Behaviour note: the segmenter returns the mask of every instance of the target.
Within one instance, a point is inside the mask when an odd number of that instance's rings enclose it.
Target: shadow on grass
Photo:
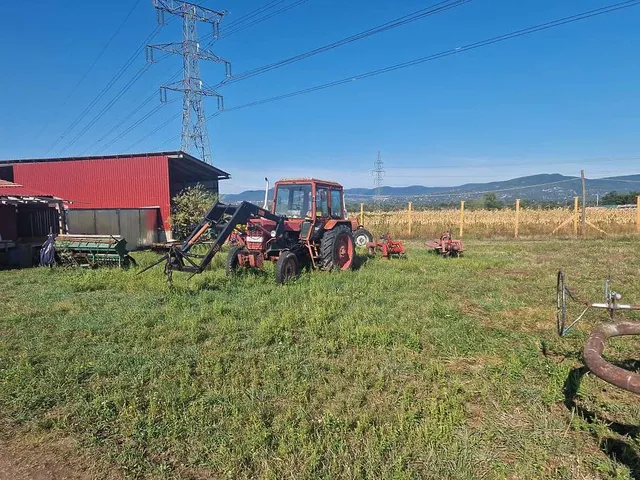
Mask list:
[[[616,422],[612,422],[579,405],[576,399],[582,379],[589,371],[587,367],[583,366],[570,371],[564,384],[565,407],[583,418],[589,423],[605,423],[610,431],[623,437],[638,437],[640,433],[640,427]],[[601,440],[596,434],[591,433],[599,442],[600,449],[613,460],[627,466],[633,479],[640,480],[640,457],[631,444],[620,438],[608,437]],[[619,367],[632,370],[638,367],[640,361],[635,360],[614,363]]]
[[[356,253],[353,264],[353,270],[358,270],[361,268],[368,262],[374,258],[374,256],[372,256],[364,254],[358,254]]]

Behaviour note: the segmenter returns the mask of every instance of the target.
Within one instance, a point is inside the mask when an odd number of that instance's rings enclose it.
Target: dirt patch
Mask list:
[[[503,363],[502,359],[495,355],[485,355],[483,356],[460,357],[444,360],[445,369],[449,372],[469,372],[475,374],[479,374],[485,367],[499,365]]]
[[[499,318],[502,325],[507,326],[511,329],[525,333],[537,333],[551,331],[555,326],[555,315],[545,306],[537,306],[533,307],[529,306],[515,308],[502,310],[496,313]]]
[[[70,439],[28,439],[24,437],[19,440],[13,439],[0,441],[0,479],[5,480],[87,480],[100,478],[109,479],[121,478],[121,476],[108,471],[99,471],[98,467],[82,455],[76,442]]]
[[[521,280],[531,278],[532,273],[531,269],[526,270],[526,269],[500,268],[487,268],[484,272],[485,275],[499,277],[510,279]]]

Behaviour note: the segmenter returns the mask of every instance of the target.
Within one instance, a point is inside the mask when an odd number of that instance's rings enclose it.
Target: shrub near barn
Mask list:
[[[174,235],[177,239],[185,239],[199,223],[202,218],[218,199],[217,195],[213,194],[200,184],[193,186],[183,190],[172,199],[172,212],[169,220],[171,224]]]

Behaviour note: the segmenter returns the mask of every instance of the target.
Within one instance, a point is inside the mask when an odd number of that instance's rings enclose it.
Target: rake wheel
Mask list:
[[[561,269],[557,275],[557,306],[556,313],[557,331],[559,336],[563,336],[566,332],[565,333],[566,315],[566,288],[564,280],[564,275]]]

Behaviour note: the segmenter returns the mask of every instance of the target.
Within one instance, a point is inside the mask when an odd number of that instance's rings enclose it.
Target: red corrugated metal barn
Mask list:
[[[95,211],[137,209],[154,209],[157,213],[158,236],[152,241],[163,241],[172,238],[169,222],[171,198],[184,188],[200,183],[212,192],[218,193],[218,180],[230,178],[229,174],[203,162],[188,154],[179,151],[107,156],[10,160],[0,162],[0,179],[10,181],[69,200],[70,215],[75,210],[91,210]],[[76,233],[119,233],[113,232],[93,231]],[[93,221],[99,223],[101,217],[94,215]],[[132,239],[127,239],[129,243],[137,243]],[[116,223],[121,224],[119,215]]]

